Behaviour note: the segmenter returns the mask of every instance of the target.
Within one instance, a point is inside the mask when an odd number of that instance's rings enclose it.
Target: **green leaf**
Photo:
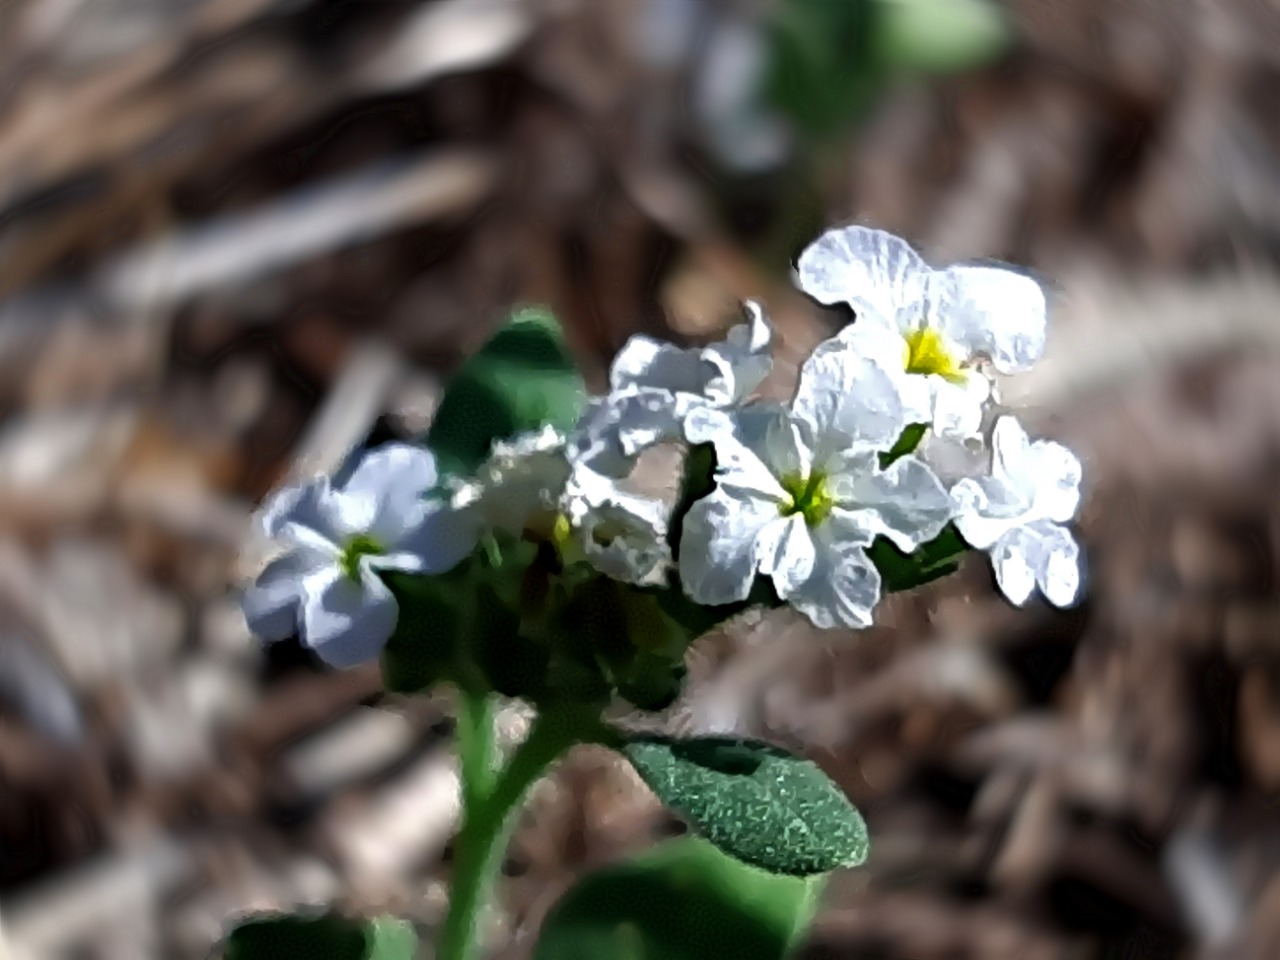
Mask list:
[[[881,575],[883,592],[890,593],[908,590],[955,572],[963,555],[969,548],[959,535],[954,525],[949,524],[938,537],[922,545],[911,554],[904,554],[885,538],[878,538],[868,550],[868,554]]]
[[[462,366],[450,382],[427,435],[427,443],[451,472],[471,473],[485,460],[493,442],[549,424],[566,429],[576,424],[585,399],[585,387],[555,317],[546,308],[532,307],[517,311],[504,327]]]
[[[922,440],[928,428],[928,424],[922,423],[908,424],[894,445],[887,451],[880,454],[879,459],[880,468],[884,469],[897,460],[914,451]]]
[[[877,26],[877,48],[887,63],[923,71],[944,73],[969,69],[984,64],[1003,52],[1010,40],[1010,30],[1006,18],[998,4],[985,0],[877,0],[881,11]]]
[[[398,602],[399,612],[395,631],[384,648],[381,659],[384,686],[390,692],[411,693],[423,690],[438,682],[454,679],[467,615],[466,605],[471,602],[472,590],[469,584],[471,561],[467,560],[452,572],[438,576],[413,575],[396,573],[386,575],[385,580]]]
[[[686,819],[702,836],[728,855],[772,873],[807,876],[861,863],[867,855],[868,837],[862,817],[842,793],[814,763],[762,742],[723,737],[684,739],[650,736],[631,739],[622,750],[640,775],[669,809]]]
[[[413,960],[417,947],[417,937],[409,923],[390,917],[381,917],[370,920],[351,919],[330,913],[321,915],[276,914],[253,917],[239,924],[227,937],[223,954],[225,960],[351,960]]]
[[[534,950],[533,960],[727,960],[781,960],[792,950],[811,922],[825,877],[800,878],[766,873],[721,854],[715,847],[694,837],[670,841],[631,861],[606,867],[583,877],[549,912]]]

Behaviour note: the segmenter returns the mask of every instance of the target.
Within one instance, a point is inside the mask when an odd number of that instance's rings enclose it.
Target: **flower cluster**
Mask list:
[[[245,596],[251,627],[267,639],[297,633],[329,663],[342,667],[376,655],[395,628],[398,607],[380,574],[388,570],[429,575],[447,572],[495,535],[548,545],[561,562],[639,589],[673,589],[707,608],[745,602],[761,582],[819,627],[867,627],[885,584],[876,559],[881,541],[909,557],[952,528],[972,547],[989,551],[998,584],[1013,603],[1025,603],[1037,588],[1055,605],[1072,604],[1080,587],[1078,548],[1067,527],[1080,502],[1080,463],[1060,444],[1030,441],[1012,416],[988,424],[994,399],[991,373],[1023,370],[1039,357],[1045,341],[1045,299],[1038,284],[1015,271],[987,266],[929,267],[906,242],[882,231],[850,226],[829,231],[802,253],[797,272],[799,286],[816,301],[851,306],[857,319],[808,357],[789,405],[753,396],[770,371],[772,328],[755,302],[722,342],[687,349],[641,336],[632,337],[613,362],[607,394],[589,400],[572,430],[544,427],[493,442],[487,460],[466,477],[442,476],[429,449],[396,444],[370,451],[341,488],[324,480],[276,495],[263,512],[264,528],[289,546]],[[714,471],[696,497],[677,505],[637,495],[622,485],[645,449],[670,442],[714,454]],[[931,464],[929,445],[953,440],[985,451],[983,469],[947,484]]]

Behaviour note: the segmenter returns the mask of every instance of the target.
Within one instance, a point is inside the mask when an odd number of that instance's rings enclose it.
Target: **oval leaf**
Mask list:
[[[622,749],[639,774],[669,809],[686,819],[700,834],[728,855],[772,873],[807,876],[861,863],[867,855],[868,839],[864,820],[844,795],[814,763],[762,742],[723,737],[676,739],[650,736],[633,739]]]
[[[447,387],[427,436],[427,443],[451,472],[470,473],[486,458],[493,442],[549,424],[566,430],[577,422],[585,399],[585,387],[555,317],[546,308],[530,307],[516,312],[502,329],[460,368]]]
[[[533,954],[534,960],[597,960],[608,957],[630,960],[779,960],[789,953],[812,919],[824,877],[804,878],[775,875],[750,867],[722,854],[710,844],[695,838],[683,838],[665,843],[635,860],[602,868],[582,878],[548,914]]]

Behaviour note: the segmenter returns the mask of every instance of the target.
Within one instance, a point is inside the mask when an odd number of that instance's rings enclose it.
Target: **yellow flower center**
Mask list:
[[[948,350],[942,334],[936,330],[926,327],[922,327],[908,333],[905,338],[903,363],[905,371],[913,374],[928,375],[932,374],[940,376],[952,383],[963,384],[966,380],[966,375],[961,365]]]
[[[791,474],[780,478],[781,485],[788,495],[788,501],[781,505],[780,511],[783,516],[802,515],[807,525],[811,527],[818,525],[829,515],[834,505],[834,500],[828,488],[825,475],[816,471],[807,477],[797,474]]]

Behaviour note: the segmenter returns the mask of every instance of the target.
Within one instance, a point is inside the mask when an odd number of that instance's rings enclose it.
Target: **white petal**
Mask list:
[[[621,391],[637,387],[655,388],[673,392],[700,393],[705,379],[705,373],[698,350],[684,348],[643,335],[633,335],[616,356],[610,371],[610,391]]]
[[[1001,477],[989,477],[963,478],[954,485],[951,494],[956,513],[955,523],[960,534],[967,543],[979,549],[988,549],[1001,537],[1024,522],[1030,504],[1017,489],[1010,487]]]
[[[632,465],[640,453],[652,446],[679,438],[684,413],[697,401],[693,394],[675,394],[660,390],[646,388],[637,390],[630,394],[615,397],[610,400],[616,407],[615,415],[617,447]]]
[[[730,329],[725,341],[710,345],[702,350],[701,357],[713,372],[702,390],[708,401],[717,406],[725,406],[742,400],[757,388],[769,374],[772,366],[771,342],[772,338],[772,327],[761,306],[752,300],[743,304],[746,322]]]
[[[951,498],[929,467],[916,457],[908,456],[896,461],[883,471],[866,472],[859,477],[851,492],[855,500],[841,504],[847,511],[867,513],[866,526],[876,534],[885,536],[904,552],[910,552],[923,543],[936,537],[952,517],[954,509]]]
[[[700,401],[695,395],[644,387],[630,387],[591,401],[568,441],[568,457],[572,462],[583,465],[598,474],[621,479],[630,474],[639,455],[649,447],[680,438],[683,416]]]
[[[1029,519],[1046,518],[1061,522],[1071,519],[1078,508],[1080,496],[1081,464],[1070,450],[1050,441],[1031,442],[1021,424],[1013,416],[1003,416],[995,424],[992,439],[992,475],[1001,479],[1025,501]]]
[[[797,265],[799,287],[806,293],[823,304],[847,302],[863,317],[865,311],[876,313],[893,322],[910,313],[922,301],[925,279],[931,271],[922,259],[907,242],[887,232],[856,226],[829,230],[802,252]]]
[[[261,514],[261,526],[268,536],[311,550],[337,557],[341,553],[338,543],[351,534],[342,522],[340,506],[326,476],[305,485],[282,489],[267,499]]]
[[[858,628],[871,626],[872,612],[880,597],[881,583],[880,575],[860,546],[830,540],[830,524],[824,524],[817,529],[815,562],[811,577],[788,597],[790,605],[806,616],[816,626],[827,629],[843,626]]]
[[[1028,472],[1031,445],[1028,436],[1019,421],[1014,416],[1001,416],[994,426],[991,440],[993,452],[992,474],[1022,487],[1022,480]]]
[[[304,578],[330,562],[328,558],[305,550],[293,550],[268,563],[242,597],[242,609],[250,631],[265,641],[280,641],[294,635],[298,630],[298,619]]]
[[[719,485],[710,495],[694,503],[684,518],[679,560],[680,575],[686,594],[696,602],[709,605],[724,604],[745,599],[753,583],[758,565],[757,538],[769,524],[783,522],[775,503],[749,496],[735,497]]]
[[[439,477],[434,454],[424,447],[401,443],[388,443],[366,452],[341,490],[343,502],[350,505],[353,512],[347,521],[386,547],[394,547],[403,535],[420,521],[428,508],[424,498],[437,484]],[[368,515],[356,516],[356,510],[369,510]]]
[[[398,606],[389,589],[373,573],[367,573],[357,582],[347,576],[336,565],[310,575],[304,583],[305,598],[302,616],[302,641],[334,668],[349,668],[377,657],[394,630],[398,615]]]
[[[1035,510],[1038,515],[1059,523],[1065,523],[1074,517],[1080,503],[1082,471],[1079,459],[1068,448],[1051,441],[1037,441],[1031,445],[1029,469],[1030,477],[1035,483]]]
[[[786,500],[787,495],[768,459],[776,455],[781,456],[789,449],[787,445],[794,436],[786,411],[776,404],[760,403],[730,413],[709,408],[696,409],[685,419],[685,434],[690,443],[711,443],[715,449],[717,461],[716,483],[718,487],[734,489],[736,496],[767,498],[775,507]],[[802,454],[793,446],[790,450],[798,460]]]
[[[815,552],[813,541],[803,517],[798,514],[783,518],[782,523],[770,523],[758,536],[756,546],[759,557],[759,572],[771,577],[779,596],[785,600],[811,577],[814,568]]]
[[[698,407],[691,410],[683,421],[682,427],[685,440],[691,444],[714,443],[717,438],[723,435],[734,435],[736,428],[732,412],[708,407]]]
[[[837,505],[831,511],[820,527],[824,542],[863,547],[870,546],[879,532],[870,511],[860,510],[847,510]]]
[[[820,345],[802,367],[796,395],[792,405],[792,416],[804,426],[817,465],[821,465],[829,458],[852,447],[887,449],[897,440],[907,423],[896,383],[881,367],[860,355],[849,343],[836,339]]]
[[[639,585],[665,583],[671,562],[670,549],[666,540],[669,506],[660,500],[635,495],[620,489],[606,478],[583,471],[576,471],[570,485],[566,509],[575,533],[588,560],[601,572],[615,579]]]
[[[874,363],[887,373],[894,384],[906,423],[932,423],[935,416],[935,391],[933,382],[935,378],[908,373],[905,368],[906,340],[897,328],[874,316],[865,316],[844,327],[837,336],[838,341],[849,344],[858,354]],[[824,343],[818,349],[828,349]]]
[[[941,304],[943,330],[972,354],[988,357],[1001,373],[1011,373],[1026,369],[1043,355],[1046,335],[1046,301],[1041,287],[1033,280],[1012,270],[982,266],[953,266],[938,274],[938,282],[947,285]]]
[[[812,466],[812,454],[801,428],[782,406],[772,401],[762,401],[733,411],[734,436],[764,464],[775,477],[798,475],[807,477]]]
[[[990,382],[980,373],[972,370],[964,384],[956,384],[937,376],[911,379],[924,379],[930,382],[933,396],[933,408],[930,418],[934,430],[938,435],[962,439],[973,437],[980,433],[984,406],[990,394]]]
[[[1042,592],[1050,603],[1061,608],[1071,607],[1076,601],[1080,590],[1081,574],[1081,562],[1078,545],[1072,535],[1065,527],[1043,522],[1032,526],[1040,535],[1040,545],[1042,552],[1037,582]]]
[[[1017,527],[1003,535],[991,549],[990,556],[996,580],[1001,591],[1015,606],[1023,606],[1028,602],[1036,586],[1037,574],[1036,564],[1039,557],[1039,544],[1026,527]]]
[[[468,503],[477,510],[477,523],[515,534],[521,533],[532,520],[556,509],[566,487],[572,468],[564,438],[551,426],[521,434],[509,441],[495,443],[489,459],[481,466],[475,482],[468,485],[453,501],[454,509]],[[443,517],[433,522],[447,522]],[[448,552],[440,562],[447,562]]]
[[[942,437],[930,431],[923,439],[916,452],[947,485],[964,478],[977,477],[986,473],[989,469],[990,453],[982,437],[970,438]]]
[[[616,393],[607,396],[590,398],[577,425],[567,441],[567,450],[570,461],[603,476],[621,478],[630,474],[635,461],[623,451],[619,434],[619,425],[624,414],[624,405]]]
[[[861,317],[841,329],[835,339],[851,344],[859,354],[883,367],[886,371],[895,373],[905,369],[907,342],[901,330],[891,321],[874,314]]]
[[[472,553],[478,542],[481,530],[481,518],[477,510],[466,508],[456,508],[446,503],[428,503],[428,510],[415,527],[402,536],[393,553],[380,557],[369,557],[375,569],[390,569],[431,574],[439,574],[451,570]]]

